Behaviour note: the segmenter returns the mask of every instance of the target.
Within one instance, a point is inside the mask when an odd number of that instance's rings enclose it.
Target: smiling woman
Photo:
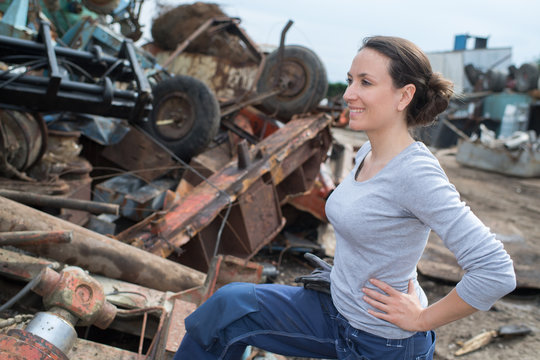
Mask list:
[[[447,106],[452,93],[451,83],[432,71],[425,55],[417,46],[402,38],[380,36],[367,39],[353,61],[348,74],[349,85],[344,96],[350,110],[350,127],[365,131],[369,139],[356,154],[356,165],[329,197],[326,204],[326,213],[335,230],[336,247],[333,267],[326,266],[303,278],[304,288],[277,284],[230,284],[221,288],[185,320],[187,331],[174,359],[240,359],[247,344],[275,353],[291,356],[348,359],[433,359],[435,343],[434,329],[480,310],[488,310],[498,299],[515,288],[515,276],[512,262],[502,245],[461,200],[454,186],[450,184],[440,165],[424,144],[414,141],[409,132],[410,127],[430,121]],[[431,230],[435,231],[454,254],[466,274],[448,295],[430,306],[417,278],[416,268]],[[329,286],[315,286],[323,280],[329,282]]]

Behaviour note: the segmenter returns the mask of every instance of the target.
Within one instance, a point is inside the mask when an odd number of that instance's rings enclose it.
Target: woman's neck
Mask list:
[[[371,146],[371,159],[374,163],[385,164],[414,142],[414,140],[406,128],[398,128],[388,130],[390,131],[371,133],[373,132],[367,133]]]

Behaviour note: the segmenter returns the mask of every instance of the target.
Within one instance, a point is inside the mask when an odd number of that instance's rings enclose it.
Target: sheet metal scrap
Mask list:
[[[166,211],[156,213],[116,236],[120,241],[136,244],[150,252],[166,257],[186,244],[204,230],[213,229],[212,243],[202,240],[199,251],[210,251],[206,258],[210,257],[215,245],[217,231],[215,224],[221,223],[220,213],[234,201],[233,211],[237,211],[237,225],[231,220],[225,228],[229,235],[225,234],[220,249],[229,249],[227,253],[248,259],[256,253],[260,248],[273,239],[285,224],[278,205],[284,204],[289,196],[309,191],[320,170],[320,165],[324,160],[331,141],[329,126],[332,120],[327,114],[296,119],[289,122],[282,128],[248,150],[248,162],[242,161],[244,168],[239,168],[239,163],[235,158],[219,171],[197,186],[186,196],[180,199]],[[239,228],[245,228],[243,232],[234,232]],[[231,213],[231,219],[235,218]]]
[[[536,177],[540,176],[540,151],[531,147],[525,147],[517,151],[510,151],[505,148],[490,148],[478,141],[476,142],[460,140],[458,143],[458,151],[456,157],[458,163],[468,166],[484,170],[496,172],[507,175],[526,178]]]

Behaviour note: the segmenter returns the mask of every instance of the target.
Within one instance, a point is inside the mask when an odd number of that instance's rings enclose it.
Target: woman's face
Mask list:
[[[353,61],[350,69],[348,73],[348,86],[343,97],[347,104],[349,109],[349,127],[354,130],[372,131],[395,125],[400,119],[405,120],[405,115],[400,106],[400,101],[402,98],[402,90],[394,87],[393,82],[388,70],[390,63],[390,59],[384,55],[370,48],[364,48],[358,52]]]

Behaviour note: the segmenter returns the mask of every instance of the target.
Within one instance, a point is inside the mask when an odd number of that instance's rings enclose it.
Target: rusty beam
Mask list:
[[[130,243],[145,244],[146,250],[164,257],[169,256],[174,250],[181,247],[218,217],[220,213],[251,187],[263,179],[265,184],[278,187],[281,182],[294,184],[294,191],[308,191],[319,171],[320,163],[324,160],[331,141],[329,126],[332,120],[330,116],[320,115],[295,119],[289,122],[282,128],[252,147],[249,151],[251,162],[250,166],[244,169],[238,168],[238,161],[234,159],[205,181],[197,186],[186,196],[180,199],[166,211],[154,214],[118,235],[117,239]],[[282,199],[289,195],[287,187],[283,187],[278,190]],[[290,178],[297,176],[304,177],[300,182]],[[303,165],[312,167],[316,164],[316,169],[303,169]]]
[[[52,266],[55,269],[59,268],[60,264],[56,263],[56,264],[44,259],[38,258],[1,248],[0,249],[0,275],[2,275],[19,280],[30,281],[38,275],[39,275],[42,269],[48,266]]]
[[[44,243],[68,243],[72,241],[73,234],[72,231],[66,231],[60,230],[58,231],[31,231],[9,232],[0,233],[0,246],[13,245],[38,245]]]
[[[64,197],[45,195],[33,193],[23,192],[12,190],[0,189],[0,196],[28,205],[73,209],[87,211],[96,214],[106,213],[110,214],[119,215],[119,205],[85,200],[73,199]]]
[[[81,267],[93,273],[127,281],[160,290],[179,291],[203,284],[205,274],[172,261],[157,256],[153,256],[142,250],[115,240],[87,229],[0,196],[0,232],[23,231],[51,231],[55,229],[62,229],[73,232],[73,239],[71,243],[63,244],[44,244],[36,246],[23,246],[25,250],[72,265]]]

